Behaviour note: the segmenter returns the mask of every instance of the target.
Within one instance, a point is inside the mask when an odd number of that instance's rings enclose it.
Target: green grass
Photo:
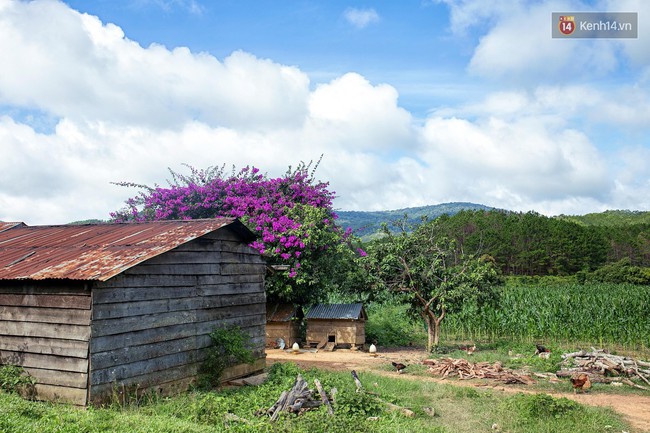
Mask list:
[[[374,394],[357,393],[349,372],[336,373],[316,370],[302,371],[293,364],[274,364],[269,381],[258,387],[245,387],[232,390],[192,392],[172,398],[144,399],[145,403],[137,405],[82,409],[61,405],[27,401],[13,394],[0,392],[0,432],[11,433],[126,432],[130,433],[187,432],[231,432],[348,433],[361,432],[456,433],[490,431],[495,422],[501,431],[534,433],[539,432],[571,433],[615,432],[630,429],[618,415],[606,409],[584,407],[571,402],[546,396],[522,395],[503,396],[486,389],[468,388],[385,376],[368,372],[359,374],[366,390]],[[297,417],[286,413],[275,423],[255,415],[256,410],[270,407],[282,391],[290,388],[299,371],[311,385],[314,378],[319,378],[326,390],[337,387],[336,415],[329,417],[323,407]],[[417,414],[412,418],[384,410],[384,404],[377,401],[377,396],[388,402],[411,408]],[[226,413],[234,414],[250,423],[226,421]],[[427,414],[427,407],[435,410],[434,418]]]

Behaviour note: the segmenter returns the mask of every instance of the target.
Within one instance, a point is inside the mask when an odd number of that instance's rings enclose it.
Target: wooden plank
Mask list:
[[[199,295],[206,296],[226,295],[233,294],[260,293],[265,293],[263,282],[246,283],[227,283],[210,285],[212,284],[206,284],[199,286],[197,290]]]
[[[154,343],[139,345],[131,345],[114,348],[110,350],[93,352],[91,356],[91,364],[94,369],[102,369],[117,365],[131,363],[161,356],[172,353],[176,353],[184,351],[203,349],[213,344],[207,333],[196,335],[195,330],[189,330],[192,334],[178,338],[172,334],[163,334],[159,336],[168,338]],[[242,331],[252,336],[251,341],[253,349],[260,346],[260,337],[264,331],[264,325],[245,328],[241,328]],[[214,330],[215,326],[209,326],[208,332]]]
[[[87,390],[85,389],[73,388],[40,384],[35,384],[36,394],[36,399],[41,400],[55,402],[66,403],[81,406],[85,406],[87,402]]]
[[[97,287],[93,293],[93,304],[115,303],[127,301],[133,301],[182,298],[197,296],[206,296],[226,294],[245,293],[264,292],[263,279],[258,277],[255,282],[227,282],[232,278],[215,278],[216,283],[210,284],[206,283],[198,284],[198,279],[194,279],[195,285],[187,286],[177,284],[177,276],[163,277],[161,282],[159,278],[143,275],[137,277],[133,276],[124,282],[125,286]],[[132,283],[132,287],[126,287],[128,283]]]
[[[91,353],[96,353],[113,350],[125,347],[161,342],[171,339],[183,338],[202,334],[206,334],[218,326],[236,326],[242,328],[254,327],[256,326],[260,328],[264,325],[265,317],[258,314],[250,316],[238,316],[218,321],[200,322],[194,322],[157,328],[153,327],[131,332],[125,332],[117,334],[111,334],[99,336],[94,335],[91,341]]]
[[[171,339],[175,339],[188,337],[196,335],[196,328],[194,323],[157,328],[150,328],[132,332],[127,332],[119,334],[99,336],[94,336],[90,343],[91,348],[90,350],[91,354],[119,349],[125,347],[143,345],[153,343],[159,343]]]
[[[252,364],[241,364],[231,367],[225,369],[222,376],[222,382],[241,377],[257,372],[263,371],[266,367],[266,357],[256,359]]]
[[[193,363],[157,372],[145,374],[136,377],[132,377],[119,382],[116,387],[113,383],[104,383],[91,386],[91,401],[95,404],[107,401],[111,396],[114,390],[118,393],[127,392],[132,392],[136,387],[141,392],[153,391],[162,396],[178,394],[187,390],[191,384],[195,381],[200,363]],[[266,359],[263,357],[256,360],[252,365],[246,364],[240,365],[224,370],[223,381],[225,382],[234,378],[244,376],[261,371],[266,367]]]
[[[16,306],[0,306],[0,316],[3,320],[12,321],[23,321],[67,324],[90,325],[91,310],[50,308],[43,308]]]
[[[239,254],[224,252],[216,250],[207,251],[193,248],[188,248],[184,250],[172,250],[165,254],[147,260],[144,264],[149,265],[162,265],[167,266],[208,264],[231,263],[263,263],[263,259],[259,253],[253,254]]]
[[[78,340],[87,341],[90,337],[91,327],[80,325],[55,324],[45,323],[19,322],[0,320],[0,335],[8,335],[30,337],[65,338],[71,340]]]
[[[100,336],[118,334],[152,328],[158,328],[183,324],[188,324],[196,322],[196,311],[180,311],[178,312],[162,313],[142,316],[128,317],[116,319],[97,320],[93,320],[91,327],[92,331],[93,339]]]
[[[177,311],[227,307],[257,303],[265,303],[265,293],[253,293],[251,294],[223,295],[217,296],[199,296],[191,298],[186,298],[140,301],[127,303],[105,304],[96,305],[93,311],[93,320],[99,320],[123,317],[136,316]]]
[[[24,370],[31,375],[35,379],[37,383],[42,384],[59,386],[85,389],[87,386],[88,374],[80,372],[71,372],[27,367]]]
[[[221,272],[221,264],[201,264],[180,266],[158,265],[148,265],[146,262],[125,271],[125,275],[190,275],[219,275]]]
[[[93,353],[91,357],[91,364],[94,369],[98,370],[114,366],[121,365],[158,357],[168,354],[188,351],[197,349],[197,338],[194,336],[184,338],[174,339],[157,343],[137,346],[124,347],[106,352]]]
[[[102,369],[93,369],[91,373],[91,385],[97,385],[102,383],[121,382],[128,378],[138,377],[148,373],[157,372],[193,363],[197,361],[197,350],[190,351],[175,353],[132,363],[119,365],[110,368]]]
[[[264,272],[254,274],[240,275],[232,274],[234,275],[202,275],[198,276],[198,284],[200,287],[218,284],[255,283],[264,283]]]
[[[102,304],[165,299],[184,298],[192,297],[197,295],[198,289],[194,286],[187,287],[172,285],[165,286],[161,285],[155,287],[140,285],[134,281],[134,286],[131,287],[101,288],[96,289],[93,293],[93,301],[94,305]]]
[[[227,263],[221,265],[220,272],[218,272],[222,275],[241,275],[250,274],[252,275],[266,272],[265,271],[265,265],[262,263],[251,264],[245,263],[235,263],[233,264]]]
[[[90,296],[59,295],[23,294],[0,294],[0,305],[11,306],[45,307],[62,308],[90,309],[91,301]]]
[[[3,351],[0,351],[0,358],[4,360],[9,360],[11,364],[27,367],[76,372],[88,372],[88,360],[85,358],[59,357],[61,356],[36,354],[23,352]],[[14,360],[19,362],[13,362]]]
[[[136,388],[142,392],[151,391],[159,392],[162,396],[187,390],[183,385],[170,386],[170,384],[182,384],[188,386],[195,381],[200,364],[197,362],[194,363],[171,368],[165,370],[128,378],[114,383],[104,383],[91,386],[91,401],[95,404],[104,401],[111,396],[114,390],[118,393],[131,392]]]
[[[0,294],[18,294],[41,295],[55,295],[90,296],[90,284],[76,283],[67,281],[59,284],[49,283],[44,282],[40,284],[33,284],[25,282],[24,284],[18,283],[14,281],[0,281]]]
[[[88,352],[88,342],[80,340],[70,340],[47,338],[35,337],[13,336],[3,335],[0,339],[0,350],[19,352],[25,352],[39,354],[53,355],[82,358],[87,356]]]
[[[264,303],[257,304],[219,308],[172,312],[130,317],[125,317],[117,319],[93,320],[92,326],[92,333],[93,337],[108,335],[117,334],[151,328],[156,328],[175,325],[225,319],[247,315],[266,314],[266,308]]]
[[[165,276],[156,275],[136,276],[132,276],[120,274],[104,282],[98,282],[93,290],[93,295],[96,289],[127,288],[162,287],[168,286],[179,287],[195,287],[198,281],[196,276],[189,275]]]

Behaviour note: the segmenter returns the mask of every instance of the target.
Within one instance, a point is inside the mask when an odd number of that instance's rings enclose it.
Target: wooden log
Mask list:
[[[276,402],[269,411],[272,411],[271,418],[271,422],[276,421],[282,411],[287,410],[291,412],[298,412],[305,400],[309,399],[310,393],[307,382],[298,374],[293,386],[289,392],[284,391]]]
[[[282,409],[285,405],[288,393],[287,391],[283,391],[278,399],[268,411],[270,415],[270,420],[273,421],[277,420],[278,416]]]
[[[322,400],[327,407],[329,415],[334,415],[334,411],[320,382],[318,379],[314,379],[314,382]]]
[[[376,398],[385,405],[389,411],[398,411],[404,415],[405,416],[410,417],[414,417],[415,415],[414,411],[411,410],[405,407],[400,406],[386,401],[379,398]]]
[[[650,388],[649,388],[636,384],[630,380],[628,379],[622,379],[621,382],[633,387],[638,388],[644,390],[650,390]]]

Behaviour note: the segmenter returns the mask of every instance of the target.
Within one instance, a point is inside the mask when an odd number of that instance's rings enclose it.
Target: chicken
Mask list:
[[[571,376],[570,380],[574,389],[574,393],[577,394],[577,390],[585,391],[591,387],[591,382],[589,376],[585,373],[578,373]]]
[[[459,349],[465,351],[468,355],[472,355],[476,349],[476,345],[474,344],[473,346],[465,345],[461,345],[460,344]]]
[[[536,349],[535,353],[536,355],[544,353],[549,353],[551,352],[550,349],[549,349],[542,345],[538,344],[536,344]]]
[[[393,367],[395,367],[398,373],[400,374],[404,371],[403,370],[408,366],[402,363],[392,362]]]

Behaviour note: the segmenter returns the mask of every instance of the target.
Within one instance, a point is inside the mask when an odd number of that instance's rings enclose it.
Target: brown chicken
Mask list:
[[[577,393],[577,390],[585,391],[591,387],[591,382],[589,376],[585,373],[579,373],[573,375],[570,380],[574,389],[574,393]]]
[[[399,374],[403,373],[403,371],[407,366],[407,365],[400,363],[392,362],[393,368],[394,366]]]

